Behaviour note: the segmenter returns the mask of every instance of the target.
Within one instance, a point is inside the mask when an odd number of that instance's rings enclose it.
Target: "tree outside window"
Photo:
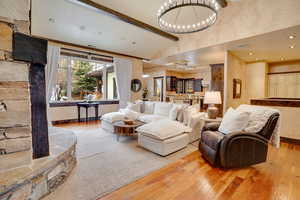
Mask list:
[[[97,79],[93,77],[88,76],[88,72],[89,74],[91,72],[93,67],[90,62],[82,61],[75,61],[73,66],[72,64],[72,99],[75,100],[80,100],[84,99],[85,96],[91,94],[92,96],[95,92],[97,88]]]

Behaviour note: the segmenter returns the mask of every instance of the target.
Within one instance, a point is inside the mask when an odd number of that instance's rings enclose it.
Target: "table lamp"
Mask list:
[[[219,112],[217,107],[215,107],[215,104],[222,104],[221,95],[219,91],[208,91],[205,93],[204,100],[204,104],[208,104],[209,105],[207,111],[209,120],[210,119],[216,119],[218,115]]]

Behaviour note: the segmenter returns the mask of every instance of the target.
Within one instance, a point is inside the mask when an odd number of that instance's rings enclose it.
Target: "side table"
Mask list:
[[[99,119],[98,112],[99,107],[99,103],[91,103],[85,102],[83,103],[79,103],[77,104],[78,114],[78,122],[80,122],[81,121],[80,112],[81,109],[79,108],[84,107],[86,110],[86,123],[88,120],[88,110],[90,107],[94,107],[95,109],[95,117],[97,121]]]

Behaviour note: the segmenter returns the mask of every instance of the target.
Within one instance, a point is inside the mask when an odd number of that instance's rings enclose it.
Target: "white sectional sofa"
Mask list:
[[[199,139],[201,130],[204,125],[203,119],[206,113],[199,113],[199,105],[190,106],[185,104],[177,104],[162,102],[153,102],[140,102],[133,104],[129,103],[126,109],[120,109],[119,112],[108,113],[102,116],[102,120],[101,127],[106,130],[112,132],[114,131],[113,123],[127,118],[144,122],[146,124],[138,128],[138,144],[143,147],[151,151],[164,156],[179,150],[185,147],[190,143]]]

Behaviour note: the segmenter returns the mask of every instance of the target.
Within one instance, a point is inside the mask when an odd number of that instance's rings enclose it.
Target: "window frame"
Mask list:
[[[66,63],[67,69],[66,68],[67,86],[67,94],[68,100],[64,101],[60,101],[56,100],[54,101],[50,101],[50,103],[53,102],[66,102],[79,101],[83,101],[81,100],[73,100],[72,95],[72,77],[73,73],[72,64],[72,60],[77,61],[81,61],[99,64],[102,64],[103,66],[103,73],[104,75],[102,76],[103,90],[103,96],[101,100],[119,100],[118,97],[115,99],[107,99],[107,68],[112,66],[115,68],[114,64],[112,62],[110,66],[106,66],[111,63],[108,62],[100,61],[89,59],[88,59],[77,57],[72,56],[60,55],[59,65],[61,64],[61,60],[64,59],[66,59]],[[58,70],[59,68],[61,66],[58,66]]]

